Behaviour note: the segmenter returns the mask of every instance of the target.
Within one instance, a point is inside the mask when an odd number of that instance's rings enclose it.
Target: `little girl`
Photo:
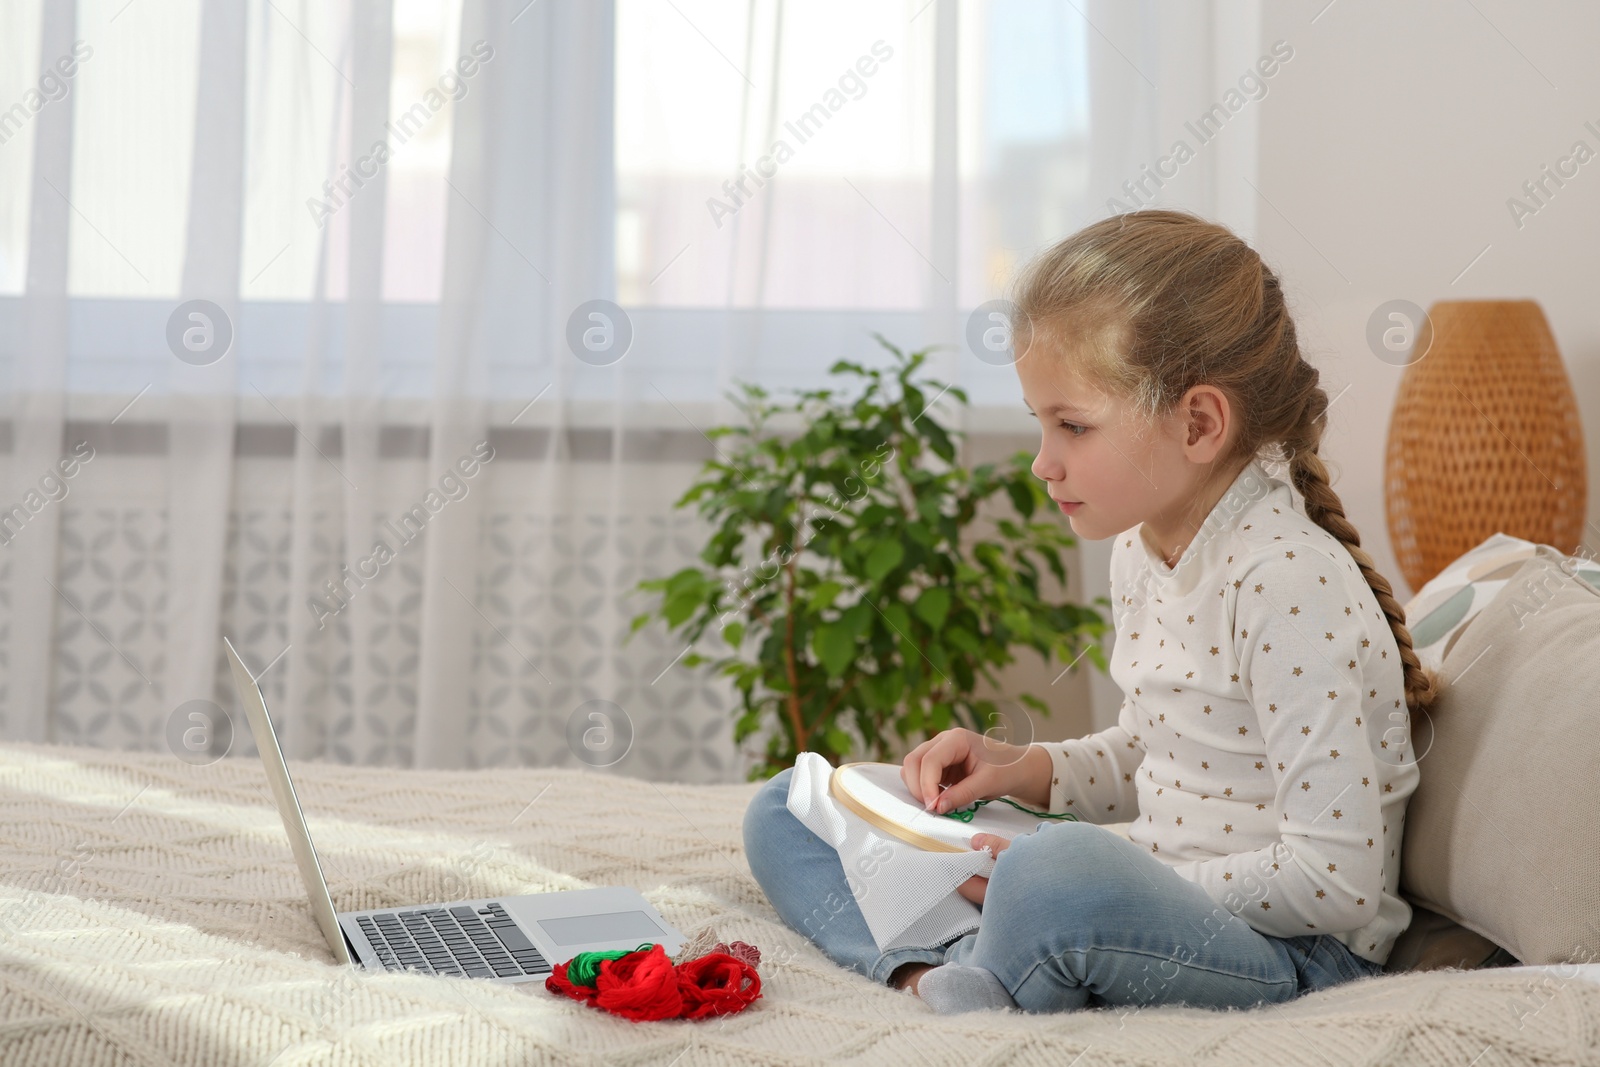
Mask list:
[[[964,729],[946,730],[905,757],[901,775],[913,795],[940,814],[1000,795],[1082,821],[1048,822],[1009,844],[977,834],[972,847],[995,851],[993,872],[959,888],[983,909],[978,929],[947,943],[878,950],[835,851],[787,811],[788,770],[763,787],[745,815],[744,836],[750,867],[780,915],[841,965],[919,995],[939,1012],[1013,1006],[1037,1013],[1109,1005],[1243,1006],[1276,1001],[1378,973],[1412,913],[1397,891],[1405,807],[1420,775],[1409,749],[1409,715],[1433,702],[1439,678],[1419,664],[1400,606],[1348,520],[1318,450],[1329,402],[1316,370],[1303,360],[1278,278],[1249,246],[1222,226],[1176,211],[1142,210],[1097,222],[1045,251],[1020,278],[1014,334],[1023,397],[1043,428],[1034,471],[1083,538],[1115,537],[1110,572],[1116,636],[1110,672],[1125,694],[1116,726],[1074,741],[1004,747]],[[1287,463],[1288,482],[1269,475],[1265,463]],[[1128,823],[1126,838],[1095,823]]]

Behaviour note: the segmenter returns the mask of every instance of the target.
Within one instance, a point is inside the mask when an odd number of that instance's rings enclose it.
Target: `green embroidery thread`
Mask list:
[[[595,986],[601,962],[617,960],[636,951],[644,951],[653,947],[652,943],[644,943],[636,949],[614,950],[578,953],[568,964],[567,977],[572,984],[579,986]]]
[[[1007,798],[1001,797],[999,801],[1027,814],[1040,818],[1054,820],[1079,821],[1077,816],[1071,813],[1055,814],[1034,811]],[[944,813],[943,817],[955,819],[964,823],[970,823],[976,815],[978,809],[992,802],[988,800],[979,800],[967,807]]]

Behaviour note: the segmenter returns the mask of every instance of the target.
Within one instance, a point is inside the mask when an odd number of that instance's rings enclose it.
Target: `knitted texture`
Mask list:
[[[292,768],[337,908],[352,909],[611,884],[635,886],[686,935],[711,924],[719,937],[760,946],[763,997],[746,1011],[726,1018],[634,1024],[528,985],[362,972],[335,965],[313,921],[258,760],[242,757],[196,768],[164,755],[10,744],[0,748],[0,828],[6,863],[0,881],[0,1063],[35,1065],[433,1064],[764,1063],[1067,1064],[1171,1065],[1342,1064],[1595,1063],[1600,1057],[1600,984],[1532,968],[1383,975],[1268,1008],[1224,1013],[1192,1008],[1106,1009],[1050,1016],[998,1012],[940,1016],[916,999],[836,966],[779,920],[748,872],[740,846],[742,813],[756,786],[673,786],[569,770],[403,771],[299,762]]]

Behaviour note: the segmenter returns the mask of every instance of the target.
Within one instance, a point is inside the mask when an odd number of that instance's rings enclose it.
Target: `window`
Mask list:
[[[930,191],[934,150],[935,9],[926,0],[872,5],[826,0],[782,6],[743,0],[617,0],[616,129],[618,291],[629,306],[911,309],[921,306],[930,244]],[[1020,255],[1063,233],[1083,203],[1087,117],[1083,21],[1071,8],[1045,0],[959,4],[957,115],[961,234],[960,300],[969,306],[986,300]]]
[[[759,364],[745,369],[775,381],[814,379],[818,346],[836,352],[886,322],[904,339],[918,337],[935,229],[931,199],[939,82],[937,4],[924,0],[864,5],[848,0],[616,0],[613,168],[594,176],[614,189],[618,300],[685,352],[721,335],[728,310],[765,308],[784,323],[759,335]],[[0,337],[18,337],[31,196],[70,198],[69,291],[75,302],[69,389],[128,395],[166,381],[165,354],[152,343],[179,292],[189,219],[200,2],[125,5],[121,0],[79,0],[78,35],[92,51],[59,93],[38,94],[41,0],[20,0],[0,7],[0,114],[22,100],[75,109],[71,188],[32,188],[34,111],[0,131]],[[327,299],[344,300],[352,196],[334,196],[328,183],[347,153],[352,40],[340,5],[247,0],[246,163],[241,261],[241,389],[297,392],[322,241],[327,240]],[[993,296],[1021,259],[1097,212],[1085,199],[1088,122],[1084,21],[1072,8],[1046,0],[961,0],[955,53],[956,211],[941,223],[956,242],[955,304],[967,309]],[[441,78],[471,45],[459,40],[460,0],[395,0],[389,113],[409,133],[388,161],[384,269],[386,393],[427,396],[432,380],[434,305],[441,292],[454,100],[440,96]],[[671,395],[726,386],[684,366]],[[325,353],[327,391],[342,392],[338,330]],[[527,354],[508,353],[498,373],[522,389]]]

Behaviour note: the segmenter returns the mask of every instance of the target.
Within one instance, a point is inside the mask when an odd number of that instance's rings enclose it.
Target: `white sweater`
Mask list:
[[[1301,511],[1289,487],[1254,459],[1231,484],[1172,569],[1144,539],[1143,524],[1116,536],[1110,565],[1115,633],[1110,673],[1125,694],[1117,725],[1082,739],[1044,744],[1055,766],[1049,808],[1098,823],[1131,822],[1129,836],[1261,933],[1282,937],[1330,933],[1366,959],[1382,963],[1411,918],[1411,908],[1397,893],[1405,807],[1420,777],[1410,746],[1402,667],[1391,628],[1346,547]]]

